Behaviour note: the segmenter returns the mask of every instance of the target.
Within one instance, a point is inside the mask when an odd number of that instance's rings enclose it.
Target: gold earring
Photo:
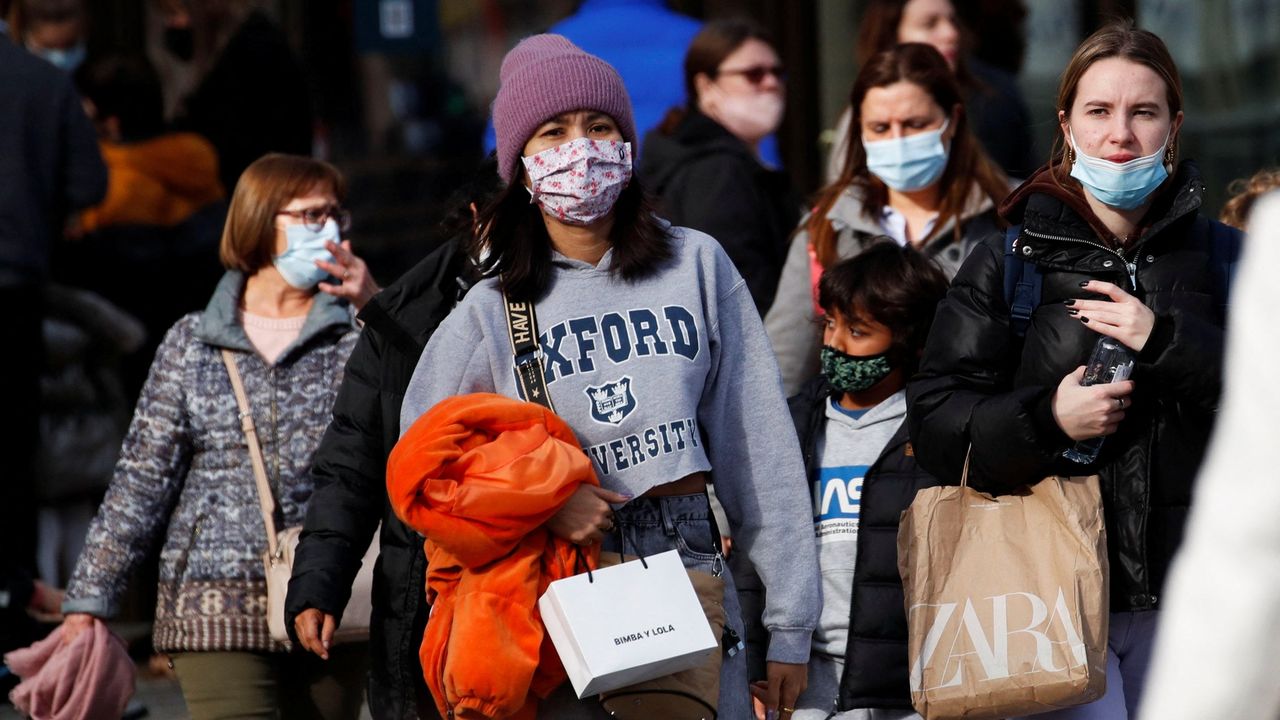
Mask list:
[[[1165,159],[1167,164],[1171,165],[1171,166],[1175,164],[1175,152],[1174,147],[1172,141],[1167,149]]]
[[[1075,161],[1074,150],[1069,144],[1066,149],[1067,161],[1069,165],[1074,164]]]

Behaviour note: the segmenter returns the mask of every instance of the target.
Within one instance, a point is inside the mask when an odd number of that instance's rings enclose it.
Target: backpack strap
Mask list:
[[[1220,293],[1221,304],[1224,308],[1229,306],[1231,290],[1245,235],[1240,230],[1201,215],[1202,221],[1208,224],[1210,244],[1209,252],[1211,265],[1215,274],[1216,286]]]
[[[1010,326],[1015,336],[1021,338],[1025,336],[1031,317],[1041,298],[1042,290],[1042,276],[1034,263],[1024,261],[1015,251],[1018,238],[1021,231],[1021,225],[1013,225],[1007,229],[1005,239],[1004,270],[1004,297],[1010,309]]]

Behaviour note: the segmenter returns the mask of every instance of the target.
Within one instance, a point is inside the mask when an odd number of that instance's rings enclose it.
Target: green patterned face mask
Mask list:
[[[822,373],[834,389],[843,393],[856,393],[869,389],[889,375],[893,369],[887,352],[872,356],[853,356],[829,346],[823,346],[820,355]]]

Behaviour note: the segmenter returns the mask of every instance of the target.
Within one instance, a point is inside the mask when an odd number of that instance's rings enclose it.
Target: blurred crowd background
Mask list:
[[[59,377],[66,379],[66,413],[48,411],[46,441],[44,475],[81,478],[41,501],[61,516],[43,525],[66,528],[67,539],[45,536],[41,576],[55,587],[65,582],[84,530],[109,475],[128,414],[163,331],[185,313],[203,308],[221,273],[216,251],[229,194],[241,169],[265,151],[307,154],[334,163],[349,179],[350,239],[383,287],[446,239],[455,192],[473,178],[486,152],[486,128],[504,54],[523,37],[548,30],[569,33],[567,23],[604,18],[619,5],[637,5],[668,18],[654,29],[592,27],[592,35],[605,41],[626,61],[622,77],[656,68],[645,81],[678,97],[683,50],[702,22],[715,18],[750,17],[771,31],[787,77],[784,122],[761,153],[788,173],[794,188],[807,198],[823,185],[837,125],[858,69],[858,27],[869,0],[89,0],[0,0],[10,38],[73,74],[113,173],[131,165],[186,195],[178,217],[105,217],[106,211],[85,213],[68,226],[52,251],[52,280],[60,286],[98,294],[132,317],[113,317],[74,293],[49,300],[54,326],[45,328],[49,357],[59,360],[57,321],[97,337],[68,345],[65,364],[46,370],[45,399],[58,398]],[[962,26],[961,49],[971,67],[1015,79],[1030,114],[1031,159],[1044,162],[1057,127],[1055,97],[1059,74],[1080,41],[1110,19],[1130,17],[1165,40],[1182,72],[1186,103],[1179,152],[1198,161],[1209,188],[1205,214],[1216,216],[1231,182],[1280,161],[1280,3],[1263,0],[963,0],[955,4]],[[641,138],[665,111],[632,86]],[[61,434],[74,439],[85,462],[60,470],[59,459],[75,457],[47,441]],[[149,157],[128,157],[130,142],[157,139]],[[104,58],[148,59],[151,72]],[[101,437],[86,446],[81,426],[100,429]],[[136,614],[146,618],[151,599],[137,597]],[[141,194],[121,203],[135,209],[147,201]],[[39,8],[45,17],[24,17],[23,7]],[[106,372],[119,365],[122,384]],[[1001,159],[1011,176],[1024,173]]]
[[[302,69],[302,87],[280,89],[304,91],[313,111],[312,153],[337,164],[352,181],[353,237],[383,284],[434,246],[433,229],[451,189],[469,175],[481,158],[488,107],[496,91],[501,57],[523,36],[547,30],[585,4],[579,0],[266,0],[256,4],[281,28]],[[968,27],[971,56],[1015,74],[1030,110],[1037,159],[1046,157],[1056,123],[1053,104],[1058,75],[1078,42],[1111,17],[1131,17],[1166,40],[1183,74],[1187,104],[1183,144],[1185,156],[1196,158],[1209,182],[1209,213],[1221,206],[1228,182],[1280,161],[1280,4],[1264,0],[967,0],[955,4]],[[845,105],[857,67],[855,58],[858,21],[866,2],[858,0],[652,0],[696,20],[747,14],[772,30],[788,76],[787,113],[778,137],[779,156],[797,188],[808,194],[819,187],[833,127]],[[200,74],[198,63],[183,62],[165,49],[165,3],[152,0],[94,0],[89,3],[87,45],[89,56],[116,48],[144,48],[163,79],[166,112],[173,117]],[[240,0],[205,0],[209,5]]]

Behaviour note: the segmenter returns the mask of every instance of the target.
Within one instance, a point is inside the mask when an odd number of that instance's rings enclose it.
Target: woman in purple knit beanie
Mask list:
[[[766,676],[754,691],[784,720],[805,685],[810,638],[821,608],[811,511],[785,499],[805,491],[803,465],[768,342],[748,290],[719,243],[702,233],[662,222],[631,170],[635,131],[627,90],[613,67],[556,35],[539,35],[522,40],[504,59],[493,111],[499,172],[507,187],[478,214],[477,227],[484,229],[470,249],[484,277],[432,335],[405,394],[401,415],[402,432],[434,405],[457,393],[492,392],[535,402],[549,401],[572,429],[592,461],[600,485],[582,485],[544,525],[551,534],[578,544],[647,556],[675,550],[686,567],[722,576],[726,619],[719,687],[690,716],[741,720],[753,716],[745,654],[737,651],[743,625],[737,593],[720,550],[706,490],[712,476],[735,538],[735,552],[747,552],[769,591],[763,623],[771,632]],[[542,376],[517,375],[506,308],[524,303],[532,305]],[[539,702],[538,717],[559,719],[610,717],[594,697],[579,700],[567,682]],[[482,706],[505,717],[487,697],[435,698],[442,713],[462,717]],[[512,682],[518,668],[494,668]]]

